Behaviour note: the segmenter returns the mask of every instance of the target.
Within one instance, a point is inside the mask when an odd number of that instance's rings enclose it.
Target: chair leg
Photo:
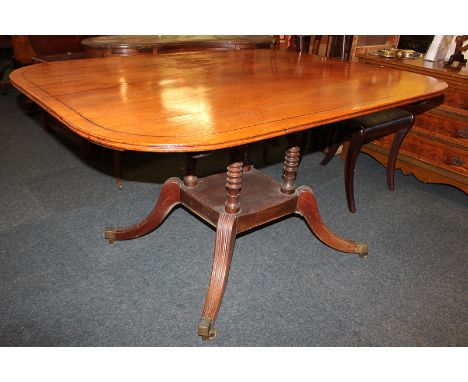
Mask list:
[[[387,184],[389,190],[394,190],[394,173],[396,161],[398,154],[400,148],[404,138],[407,134],[411,128],[414,122],[414,116],[412,120],[407,127],[403,128],[396,132],[393,140],[391,149],[389,155],[387,165]]]
[[[301,137],[299,146],[300,148],[300,154],[301,152],[300,161],[301,161],[307,150],[307,146],[311,136],[311,132],[310,130],[306,130],[301,132]]]
[[[355,213],[354,189],[353,185],[354,181],[354,175],[355,165],[361,148],[364,143],[364,133],[360,130],[352,134],[346,158],[345,163],[345,185],[347,201],[350,212]]]
[[[320,165],[324,166],[329,163],[329,162],[335,155],[342,143],[341,142],[333,144],[326,148],[326,153],[324,157],[320,163]]]

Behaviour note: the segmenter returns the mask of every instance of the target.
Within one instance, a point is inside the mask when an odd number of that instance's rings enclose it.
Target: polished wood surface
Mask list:
[[[215,36],[209,35],[179,35],[171,36],[131,35],[117,36],[101,36],[91,37],[82,41],[82,45],[88,57],[131,56],[129,55],[152,54],[157,55],[177,52],[219,50],[258,49],[256,48],[271,49],[278,47],[277,38],[273,36],[255,35],[246,36],[238,35],[234,36],[224,35]],[[121,178],[121,151],[114,150],[114,162],[116,181],[119,188],[123,186]],[[191,161],[191,175],[195,174],[196,159]],[[190,178],[186,177],[184,182]]]
[[[9,76],[15,86],[78,134],[94,142],[111,148],[160,152],[193,152],[236,146],[383,109],[422,100],[443,93],[447,86],[444,82],[420,75],[355,63],[350,63],[278,50],[243,50],[218,52],[184,53],[156,57],[147,55],[46,63],[18,69]]]
[[[83,47],[89,57],[103,57],[142,54],[157,54],[167,52],[191,50],[217,50],[232,49],[237,50],[255,48],[272,48],[276,43],[276,38],[270,35],[181,35],[117,35],[113,36],[98,36],[89,38],[82,41]]]
[[[401,169],[405,174],[412,174],[422,181],[430,183],[440,183],[452,185],[468,193],[468,67],[454,64],[445,67],[443,61],[437,62],[429,62],[422,59],[388,59],[369,54],[358,57],[361,61],[376,67],[387,67],[431,76],[443,80],[448,84],[448,88],[444,96],[435,98],[429,105],[411,108],[415,115],[415,123],[403,142],[397,160],[396,167]],[[384,138],[364,146],[362,150],[375,158],[385,165],[391,146],[391,138]]]

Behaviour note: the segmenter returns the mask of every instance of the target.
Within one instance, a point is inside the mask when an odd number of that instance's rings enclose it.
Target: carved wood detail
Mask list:
[[[225,205],[225,211],[228,213],[235,213],[239,212],[240,208],[239,196],[242,185],[242,170],[243,162],[238,162],[229,165],[227,173],[227,181],[226,185],[227,195]]]
[[[290,148],[286,151],[283,170],[284,170],[283,179],[283,183],[281,187],[281,192],[288,195],[293,194],[295,190],[295,181],[299,160],[300,150],[299,146],[295,146]]]

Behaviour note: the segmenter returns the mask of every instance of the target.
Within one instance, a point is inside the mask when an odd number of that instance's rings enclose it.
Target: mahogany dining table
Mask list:
[[[239,146],[394,107],[418,102],[443,94],[448,86],[445,82],[419,74],[354,62],[347,62],[282,50],[240,50],[234,51],[183,53],[156,57],[151,55],[100,58],[39,64],[15,70],[10,77],[12,84],[77,134],[97,144],[114,149],[164,153],[185,152],[195,153]],[[243,162],[230,163],[226,172],[200,178],[188,173],[183,179],[169,178],[164,183],[155,206],[146,218],[131,227],[105,229],[105,237],[111,242],[138,238],[156,229],[175,206],[181,204],[216,228],[213,265],[207,293],[197,332],[204,339],[213,339],[216,333],[214,326],[226,286],[236,235],[293,213],[303,216],[313,233],[325,244],[341,252],[367,255],[367,244],[346,239],[331,231],[322,220],[311,187],[294,185],[299,162],[299,147],[294,145],[286,150],[282,181],[276,181],[254,168],[243,171]]]

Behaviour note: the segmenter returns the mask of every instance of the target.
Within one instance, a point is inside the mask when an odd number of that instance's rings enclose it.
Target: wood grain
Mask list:
[[[16,87],[78,134],[100,145],[118,149],[159,152],[197,152],[241,145],[376,111],[430,98],[443,93],[447,86],[443,81],[413,73],[330,59],[281,50],[242,50],[221,52],[185,53],[157,56],[144,55],[46,63],[18,69],[9,76]]]

